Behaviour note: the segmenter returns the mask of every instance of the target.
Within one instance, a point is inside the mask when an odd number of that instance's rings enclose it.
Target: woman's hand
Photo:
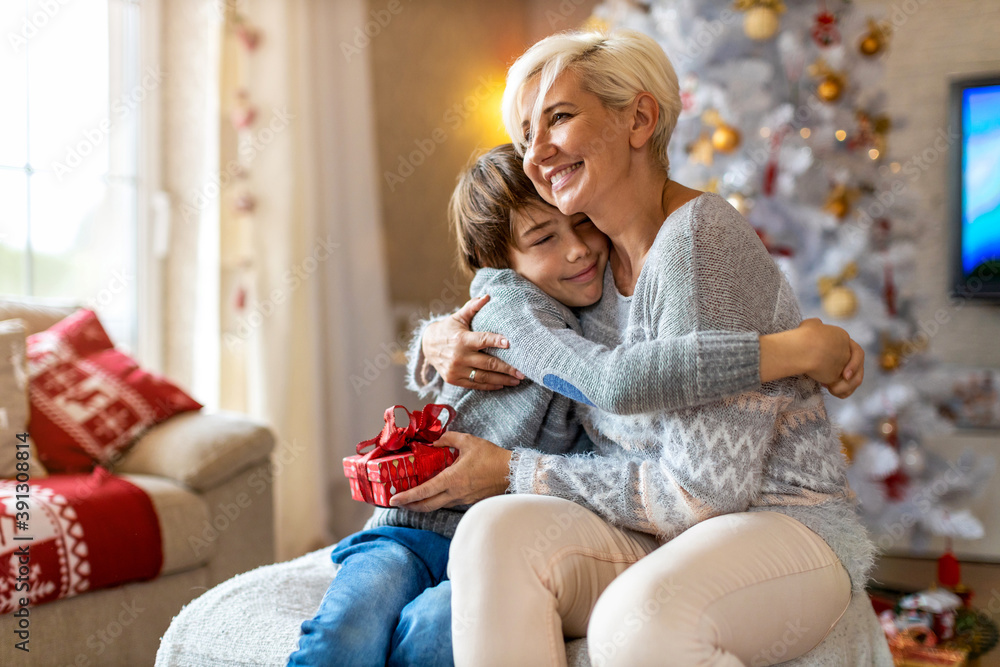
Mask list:
[[[425,330],[421,344],[427,364],[434,367],[447,383],[468,389],[493,390],[518,384],[525,376],[502,360],[479,351],[486,348],[509,348],[509,342],[500,335],[486,332],[471,332],[471,323],[474,316],[489,301],[489,294],[467,302],[462,308],[443,320],[430,324]]]
[[[429,512],[440,508],[474,503],[487,497],[504,494],[508,486],[507,479],[511,452],[483,439],[465,433],[446,432],[433,446],[450,446],[460,451],[456,462],[434,477],[418,486],[395,495],[390,500],[390,506],[421,512]]]

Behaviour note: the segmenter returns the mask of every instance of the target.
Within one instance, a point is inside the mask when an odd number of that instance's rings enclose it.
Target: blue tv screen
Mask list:
[[[952,121],[957,123],[960,140],[959,149],[954,156],[952,173],[953,183],[952,201],[958,230],[954,261],[955,295],[975,298],[1000,299],[1000,77],[959,80],[952,83]]]

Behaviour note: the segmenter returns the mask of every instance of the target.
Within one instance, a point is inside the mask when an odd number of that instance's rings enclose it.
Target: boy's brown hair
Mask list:
[[[549,206],[538,194],[523,169],[522,158],[518,157],[512,144],[508,143],[491,149],[472,162],[461,176],[451,198],[449,208],[449,221],[457,237],[459,262],[463,269],[472,272],[481,268],[509,268],[509,250],[515,246],[513,224],[515,212],[532,205],[540,204]]]

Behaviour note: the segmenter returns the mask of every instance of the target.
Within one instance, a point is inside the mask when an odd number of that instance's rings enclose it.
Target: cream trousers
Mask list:
[[[820,643],[846,610],[851,598],[850,578],[834,553],[819,536],[794,519],[775,512],[732,513],[705,520],[662,545],[653,536],[615,527],[581,505],[553,497],[519,494],[489,498],[474,505],[460,523],[451,545],[448,570],[452,585],[452,628],[456,666],[566,666],[565,639],[586,636],[593,666],[694,665],[725,667],[769,665],[799,657]]]

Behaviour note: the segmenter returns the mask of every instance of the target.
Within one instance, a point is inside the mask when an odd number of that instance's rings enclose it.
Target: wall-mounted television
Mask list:
[[[951,151],[951,207],[953,296],[1000,301],[1000,74],[994,76],[958,79],[950,83],[950,119],[953,135],[958,137],[957,145]]]

